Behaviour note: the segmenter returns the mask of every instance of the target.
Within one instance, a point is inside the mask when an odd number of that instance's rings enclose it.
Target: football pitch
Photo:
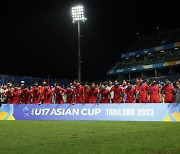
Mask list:
[[[126,122],[94,121],[0,121],[0,154],[13,153],[19,154],[24,153],[44,153],[52,153],[61,154],[65,153],[70,154],[101,154],[138,153],[136,154],[145,153],[163,154],[165,153],[180,154],[180,122]]]

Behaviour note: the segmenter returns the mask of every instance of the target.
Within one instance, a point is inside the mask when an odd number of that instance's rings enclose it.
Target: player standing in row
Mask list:
[[[160,101],[159,97],[160,99],[160,89],[159,85],[156,84],[156,80],[154,79],[151,80],[151,85],[149,87],[148,94],[149,94],[148,98],[149,96],[148,100],[149,102],[154,103],[159,103]]]
[[[64,93],[66,96],[66,103],[70,104],[74,103],[74,97],[73,88],[72,90],[70,85],[68,85],[66,91]]]
[[[115,80],[114,85],[111,89],[111,90],[109,91],[114,93],[113,99],[113,103],[121,103],[122,99],[122,89],[120,85],[119,84],[118,80]]]
[[[31,93],[27,86],[25,84],[22,88],[20,96],[20,103],[27,104],[29,104],[31,100]]]
[[[14,88],[12,92],[13,96],[13,104],[19,104],[20,102],[21,91],[18,86],[18,84],[14,84]]]
[[[4,95],[7,99],[7,104],[12,104],[13,102],[13,95],[12,91],[11,86],[7,86],[7,90],[4,94]]]
[[[53,95],[56,97],[54,97],[55,99],[55,103],[58,104],[63,104],[64,102],[63,96],[65,91],[66,90],[62,88],[57,84],[53,91]]]
[[[145,82],[144,84],[144,79],[140,77],[139,80],[139,84],[136,85],[136,92],[138,99],[138,103],[147,103],[147,96],[148,88],[149,88],[147,84]]]
[[[89,103],[96,103],[97,101],[98,93],[99,91],[97,87],[96,86],[95,82],[92,82],[91,86],[88,91],[89,99]]]
[[[46,104],[50,104],[52,101],[52,94],[53,96],[51,89],[50,91],[49,85],[45,84],[44,87],[43,91],[42,92],[42,100],[41,98],[42,103]]]
[[[83,99],[83,94],[84,90],[82,86],[81,86],[79,81],[77,81],[75,87],[73,88],[74,98],[74,102],[77,103],[83,103],[84,102]]]
[[[45,80],[43,80],[42,85],[38,87],[39,91],[40,91],[44,94],[43,91],[44,93],[45,86],[48,90],[49,91],[51,89],[49,85],[47,85],[47,81]],[[44,96],[43,94],[41,97],[41,102],[44,103]],[[51,97],[51,99],[52,99],[52,98]]]
[[[100,103],[109,103],[110,91],[111,90],[107,89],[105,84],[103,82],[101,85],[101,88],[98,94],[98,95],[100,98]]]
[[[135,103],[136,99],[135,97],[136,95],[135,96],[136,91],[135,93],[135,88],[133,87],[132,86],[131,82],[127,82],[127,88],[125,89],[125,93],[127,97],[126,99],[126,103]]]
[[[39,90],[38,85],[36,82],[33,87],[31,89],[31,95],[32,103],[36,104],[40,104],[41,102],[42,92]]]
[[[122,88],[122,95],[123,93],[122,98],[122,102],[125,103],[126,103],[127,97],[126,93],[125,92],[126,88],[127,90],[127,81],[125,80],[123,80],[121,88]]]
[[[89,103],[89,94],[88,89],[89,91],[89,86],[88,82],[85,82],[84,89],[84,94],[83,95],[84,99],[84,103]]]
[[[174,101],[174,95],[176,94],[175,91],[174,86],[171,84],[169,79],[167,77],[165,80],[165,84],[162,88],[162,91],[161,91],[164,96],[163,98],[163,102],[168,103],[173,103]]]
[[[114,96],[114,92],[112,91],[111,90],[113,86],[113,83],[111,79],[110,81],[109,79],[108,84],[106,88],[110,91],[109,102],[110,103],[114,102],[113,101]]]

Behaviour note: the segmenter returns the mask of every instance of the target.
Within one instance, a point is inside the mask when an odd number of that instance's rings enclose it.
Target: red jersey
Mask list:
[[[45,88],[42,93],[42,94],[44,101],[43,103],[46,104],[50,104],[51,102],[52,95],[52,91],[48,89],[46,92]]]
[[[67,98],[66,96],[66,103],[73,103],[74,102],[73,99],[73,90],[67,90],[63,93],[66,94]]]
[[[13,94],[11,90],[9,90],[5,92],[5,95],[7,99],[7,104],[13,104]]]
[[[74,92],[75,102],[76,103],[83,103],[83,94],[84,90],[82,86],[78,86],[80,87],[75,87],[73,91]]]
[[[110,91],[107,89],[103,90],[100,90],[99,93],[101,96],[101,103],[109,103],[109,101]]]
[[[84,95],[83,93],[84,97],[84,101],[85,103],[89,103],[89,93],[88,92],[89,88],[85,87],[84,88]]]
[[[138,97],[140,88],[139,84],[136,83],[135,88],[135,96],[138,101]]]
[[[45,86],[41,85],[43,86],[39,86],[38,89],[39,90],[42,92],[44,90]],[[48,90],[51,90],[50,86],[48,86]]]
[[[29,90],[26,91],[22,90],[20,95],[21,103],[25,103],[26,104],[30,103],[30,94],[31,94]]]
[[[121,96],[122,88],[119,86],[114,86],[114,88],[113,86],[111,90],[114,92],[113,103],[120,103],[122,99]]]
[[[43,86],[39,86],[38,89],[41,93],[42,91],[43,93],[45,86],[41,85]],[[42,94],[41,99],[44,100],[44,96]],[[50,86],[48,86],[48,90],[51,90]]]
[[[147,95],[148,85],[146,83],[143,83],[138,85],[140,87],[136,87],[139,89],[138,100],[139,98],[139,103],[147,103]]]
[[[93,88],[89,88],[88,92],[89,96],[89,103],[96,103],[97,95],[99,90],[97,89],[99,88],[91,89]]]
[[[140,90],[140,85],[138,84],[135,85],[135,90],[138,91]]]
[[[55,95],[55,103],[61,104],[64,103],[63,96],[64,91],[65,93],[65,89],[61,88],[59,89],[55,88],[53,92]]]
[[[33,89],[31,90],[32,98],[32,103],[37,104],[39,104],[41,100],[41,94],[40,90],[37,90],[37,91]]]
[[[156,85],[151,85],[149,88],[150,102],[153,103],[159,103],[159,94],[160,90],[159,86],[155,84]]]
[[[124,93],[127,95],[126,102],[127,103],[135,103],[135,88],[131,87],[132,88],[126,88]]]
[[[174,87],[173,85],[169,84],[170,85],[166,85],[162,87],[162,90],[165,95],[165,103],[173,103],[174,101],[173,93]]]
[[[13,104],[19,104],[20,103],[20,99],[21,91],[20,89],[16,90],[14,89],[12,93],[13,93]]]

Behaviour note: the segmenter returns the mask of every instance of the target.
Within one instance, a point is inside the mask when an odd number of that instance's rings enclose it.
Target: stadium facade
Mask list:
[[[120,59],[115,63],[111,69],[107,71],[108,75],[114,78],[118,78],[120,80],[124,79],[134,81],[135,78],[141,76],[147,79],[152,78],[156,78],[160,81],[165,79],[164,78],[168,77],[174,81],[179,78],[180,78],[180,28],[176,29],[162,33],[158,33],[158,34],[142,38],[139,38],[135,43],[129,50],[122,54],[121,55]]]

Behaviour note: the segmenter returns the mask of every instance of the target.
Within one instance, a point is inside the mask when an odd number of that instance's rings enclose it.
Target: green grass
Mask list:
[[[61,154],[65,153],[72,154],[101,154],[138,153],[136,154],[145,153],[163,154],[165,153],[180,154],[180,123],[176,122],[124,122],[86,121],[0,121],[0,154],[7,153],[15,153],[19,154],[24,153],[52,153]]]

